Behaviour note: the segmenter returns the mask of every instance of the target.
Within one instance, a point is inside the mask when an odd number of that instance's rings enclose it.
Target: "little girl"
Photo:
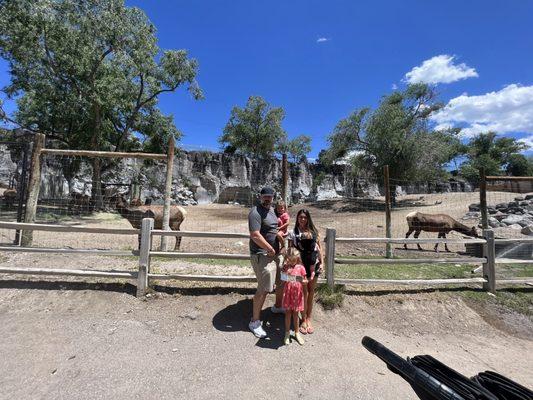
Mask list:
[[[282,248],[286,246],[285,239],[288,235],[288,228],[290,221],[290,217],[287,211],[286,204],[284,201],[278,201],[276,205],[276,214],[278,218],[278,230],[277,237],[278,241],[282,247]]]
[[[307,283],[306,278],[306,271],[301,260],[299,251],[295,249],[291,249],[290,253],[286,256],[286,260],[282,270],[282,280],[285,280],[283,295],[282,306],[285,310],[285,331],[284,344],[287,345],[290,343],[290,338],[291,316],[293,322],[296,341],[303,346],[304,341],[299,330],[299,318],[298,313],[304,310],[304,302],[303,283]]]

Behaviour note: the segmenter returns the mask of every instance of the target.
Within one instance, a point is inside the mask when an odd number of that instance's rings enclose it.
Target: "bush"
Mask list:
[[[332,310],[337,307],[341,307],[344,299],[345,285],[335,285],[332,290],[327,284],[319,284],[316,290],[317,302],[321,304],[325,310]]]

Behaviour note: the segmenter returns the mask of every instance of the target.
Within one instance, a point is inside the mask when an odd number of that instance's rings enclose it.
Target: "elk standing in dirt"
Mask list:
[[[479,236],[475,227],[469,227],[457,221],[448,215],[444,214],[425,214],[418,212],[411,212],[406,217],[409,228],[408,232],[406,234],[406,239],[410,236],[412,232],[415,232],[414,238],[418,238],[421,231],[432,232],[438,232],[438,238],[442,238],[446,239],[446,235],[452,231],[456,231],[468,236],[478,238]],[[434,251],[437,251],[439,243],[435,243]],[[445,244],[445,251],[450,252],[446,243]],[[418,249],[423,250],[421,246],[417,242]],[[405,243],[403,248],[407,249],[407,243]]]
[[[120,215],[127,219],[134,229],[141,229],[142,221],[143,218],[154,218],[154,228],[159,230],[163,229],[163,205],[148,205],[132,207],[127,205],[123,197],[119,195],[116,199],[116,208]],[[170,214],[169,225],[171,230],[179,232],[181,223],[184,221],[186,214],[186,210],[182,207],[173,204],[170,208]],[[175,251],[179,250],[181,242],[181,236],[176,236]],[[139,246],[140,244],[140,234],[139,236]]]

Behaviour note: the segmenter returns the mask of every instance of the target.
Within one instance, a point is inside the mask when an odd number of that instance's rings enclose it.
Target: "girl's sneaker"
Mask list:
[[[302,345],[304,344],[304,340],[301,334],[299,333],[301,332],[296,332],[295,334],[295,338],[298,344]]]
[[[285,335],[285,336],[283,341],[284,345],[289,345],[290,343],[290,332],[287,332]]]

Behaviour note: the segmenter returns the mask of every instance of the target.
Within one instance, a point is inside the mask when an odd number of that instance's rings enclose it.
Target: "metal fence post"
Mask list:
[[[150,255],[152,240],[152,236],[151,232],[154,226],[154,219],[150,218],[144,218],[142,221],[140,246],[139,253],[139,264],[137,290],[137,297],[145,296],[148,285],[148,273],[150,269]]]
[[[496,289],[495,262],[495,248],[494,231],[490,229],[483,229],[483,236],[487,242],[487,243],[483,245],[483,255],[486,259],[486,261],[483,265],[483,278],[488,281],[483,283],[483,289],[492,293],[495,293]]]
[[[389,170],[389,166],[385,164],[384,169],[384,180],[385,202],[385,213],[386,219],[385,223],[386,229],[386,238],[392,238],[391,225],[392,225],[391,218],[391,198],[390,185]],[[392,258],[393,254],[392,253],[392,244],[387,242],[386,247],[386,258]]]
[[[326,244],[326,273],[327,283],[329,287],[333,289],[335,284],[334,279],[334,274],[335,252],[336,229],[326,228],[326,236],[325,240]]]

